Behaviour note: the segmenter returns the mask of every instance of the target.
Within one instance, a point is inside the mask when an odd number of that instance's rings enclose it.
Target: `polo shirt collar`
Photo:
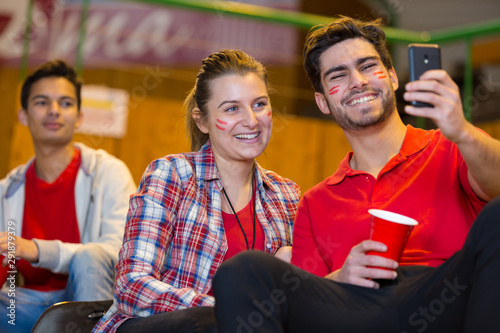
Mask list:
[[[386,171],[393,168],[403,162],[410,156],[424,149],[431,141],[431,135],[430,131],[412,127],[411,125],[406,125],[407,129],[405,137],[399,153],[390,160],[382,170]],[[359,170],[354,170],[350,167],[349,162],[353,155],[351,150],[340,163],[336,172],[332,175],[328,181],[327,185],[335,185],[343,181],[345,177],[362,174],[366,174],[366,172]]]

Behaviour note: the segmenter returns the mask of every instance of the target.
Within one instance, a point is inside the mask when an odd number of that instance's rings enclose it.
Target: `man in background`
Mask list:
[[[0,293],[0,332],[29,332],[42,312],[52,304],[63,301],[84,301],[112,299],[115,266],[124,228],[129,196],[136,188],[129,170],[123,162],[101,150],[94,150],[80,143],[73,143],[74,132],[81,123],[81,84],[74,70],[61,60],[54,60],[44,64],[26,78],[21,91],[21,108],[18,112],[19,121],[30,129],[35,155],[29,162],[14,169],[0,183],[0,252],[4,269],[2,283],[7,279]]]

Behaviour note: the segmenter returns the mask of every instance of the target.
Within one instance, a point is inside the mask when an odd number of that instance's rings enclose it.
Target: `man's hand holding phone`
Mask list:
[[[409,68],[409,73],[410,81],[417,81],[426,71],[441,69],[441,54],[439,45],[435,44],[411,44],[408,46]],[[433,107],[433,105],[416,99],[411,101],[411,105],[418,107]]]
[[[446,71],[439,69],[433,69],[422,71],[426,68],[423,64],[427,58],[429,61],[435,61],[436,56],[430,56],[431,52],[435,52],[436,47],[431,47],[435,51],[429,52],[429,47],[414,47],[413,57],[411,57],[412,52],[410,50],[410,76],[414,79],[405,85],[404,101],[411,102],[419,101],[420,103],[416,105],[414,103],[405,106],[405,112],[413,116],[430,118],[447,138],[451,141],[456,143],[461,140],[461,136],[465,134],[465,128],[469,124],[464,117],[459,88]],[[435,63],[433,67],[438,66]]]

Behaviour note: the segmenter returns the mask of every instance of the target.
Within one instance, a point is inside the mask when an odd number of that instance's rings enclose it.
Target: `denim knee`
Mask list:
[[[72,274],[73,272],[88,273],[95,269],[108,271],[111,267],[114,271],[114,267],[116,264],[117,258],[110,255],[98,244],[88,243],[90,244],[85,244],[76,251],[73,256],[70,262],[69,267],[69,273]]]
[[[84,245],[77,250],[70,261],[69,268],[69,274],[67,290],[71,300],[98,300],[111,299],[113,292],[113,286],[115,270],[115,266],[117,262],[117,256],[112,256],[102,248],[99,244],[91,243]]]

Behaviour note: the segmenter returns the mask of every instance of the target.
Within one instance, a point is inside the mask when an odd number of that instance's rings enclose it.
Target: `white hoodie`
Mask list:
[[[117,258],[122,241],[128,206],[129,197],[137,189],[129,170],[122,161],[102,150],[95,150],[80,143],[73,143],[81,152],[81,165],[77,175],[75,186],[75,199],[77,219],[80,233],[81,244],[65,243],[58,240],[51,240],[33,239],[38,247],[39,251],[39,261],[32,266],[48,269],[55,273],[68,273],[69,262],[76,251],[83,244],[92,242],[101,244],[102,248],[112,256]],[[25,194],[25,176],[28,168],[33,162],[33,157],[29,162],[14,169],[5,178],[0,181],[0,232],[15,230],[16,236],[21,236],[23,218]],[[64,205],[64,202],[54,203],[54,210],[59,205]]]

